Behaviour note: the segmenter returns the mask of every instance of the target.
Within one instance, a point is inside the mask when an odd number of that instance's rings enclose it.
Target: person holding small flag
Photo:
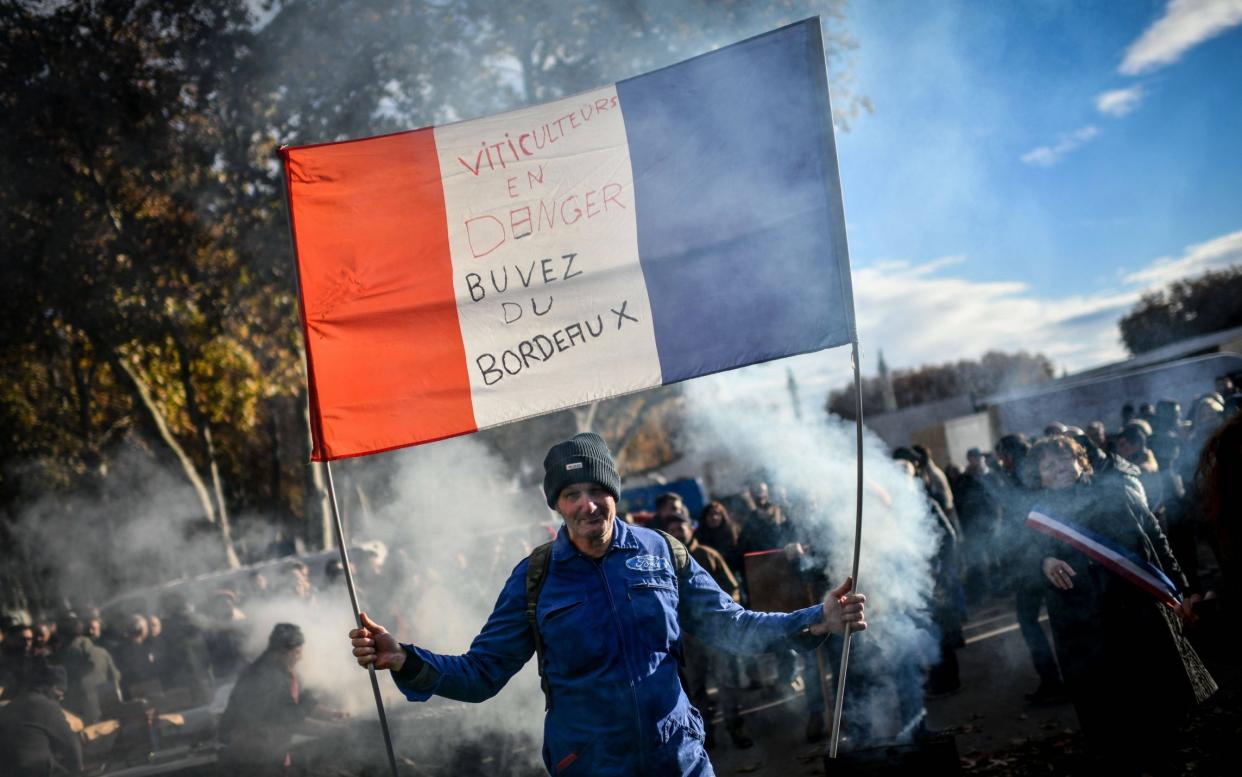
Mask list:
[[[1109,474],[1095,477],[1083,446],[1069,436],[1057,435],[1039,440],[1030,451],[1031,481],[1040,490],[1025,525],[1043,535],[1041,570],[1050,587],[1047,602],[1057,658],[1088,746],[1114,774],[1160,773],[1167,762],[1181,715],[1216,692],[1216,684],[1184,634],[1184,623],[1193,623],[1195,596],[1183,596],[1187,583],[1159,526],[1131,475]]]

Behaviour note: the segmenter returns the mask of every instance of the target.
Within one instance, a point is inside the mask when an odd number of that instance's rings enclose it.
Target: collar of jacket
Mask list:
[[[608,552],[615,550],[640,550],[640,545],[629,524],[617,518],[613,518],[613,536]],[[558,530],[553,547],[552,558],[557,561],[562,561],[580,553],[570,540],[566,528],[563,523]]]

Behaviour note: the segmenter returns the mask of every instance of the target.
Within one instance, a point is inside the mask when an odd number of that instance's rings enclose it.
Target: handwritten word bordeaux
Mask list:
[[[504,350],[499,357],[492,353],[483,353],[477,357],[476,364],[486,385],[490,386],[496,384],[506,376],[515,376],[531,366],[531,362],[546,362],[557,354],[602,336],[605,331],[605,316],[598,313],[594,318],[572,323],[549,334],[538,334],[529,339],[520,341],[515,348]],[[623,300],[618,308],[610,308],[610,312],[615,316],[616,330],[621,329],[626,321],[638,322],[637,318],[627,311],[628,300]]]

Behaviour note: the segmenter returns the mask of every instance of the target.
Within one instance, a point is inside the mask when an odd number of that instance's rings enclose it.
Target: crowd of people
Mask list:
[[[1111,762],[1136,769],[1167,758],[1169,738],[1160,734],[1217,689],[1209,665],[1198,657],[1205,627],[1228,622],[1237,605],[1234,524],[1242,514],[1242,415],[1232,382],[1223,378],[1185,412],[1174,400],[1123,407],[1115,428],[1098,419],[1079,427],[1052,420],[1037,439],[1008,433],[989,451],[971,449],[964,468],[938,466],[926,446],[894,449],[895,463],[922,487],[938,541],[932,557],[933,593],[924,627],[940,647],[938,658],[877,659],[862,643],[852,665],[860,667],[845,697],[882,675],[892,680],[900,717],[885,731],[869,730],[865,715],[846,715],[846,734],[857,747],[894,735],[907,739],[931,735],[924,721],[924,697],[952,693],[962,685],[956,657],[971,607],[1011,600],[1039,683],[1026,697],[1031,704],[1071,701],[1092,750]],[[213,591],[194,608],[178,590],[166,591],[153,611],[142,602],[101,610],[84,603],[54,615],[6,614],[0,651],[0,751],[19,773],[45,774],[50,763],[71,773],[82,768],[82,732],[107,719],[144,732],[136,750],[156,749],[159,725],[151,711],[205,707],[228,685],[235,689],[218,726],[223,760],[288,763],[291,734],[338,715],[301,687],[295,670],[305,637],[295,624],[277,624],[257,657],[246,650],[254,642],[247,611],[275,597],[314,598],[310,567],[292,558]],[[621,514],[622,519],[660,529],[680,541],[726,595],[753,609],[792,608],[819,601],[844,575],[830,573],[814,500],[785,493],[771,474],[757,475],[742,493],[711,500],[694,516],[677,493],[660,496],[651,515]],[[825,738],[831,672],[839,657],[840,639],[801,656],[784,649],[761,659],[729,656],[686,635],[681,680],[692,703],[704,714],[707,748],[718,746],[713,721],[720,716],[733,747],[754,745],[741,711],[746,691],[802,692],[806,700],[806,741]],[[356,574],[363,589],[384,574],[381,552],[359,551]],[[1117,569],[1136,564],[1170,584],[1163,595],[1145,589]],[[327,585],[340,585],[341,563],[330,560],[320,576]],[[1035,513],[1055,516],[1054,530],[1031,524]],[[1046,608],[1053,638],[1050,642],[1039,621]],[[398,620],[399,611],[372,608]]]
[[[1242,398],[1227,377],[1185,410],[1174,400],[1123,406],[1116,428],[1096,419],[1079,428],[1052,419],[1038,437],[1005,434],[990,451],[970,449],[964,468],[938,466],[926,446],[897,447],[891,455],[923,487],[938,540],[932,559],[933,591],[926,629],[939,641],[939,658],[928,665],[869,662],[865,651],[856,657],[860,685],[877,672],[896,677],[899,717],[894,726],[903,737],[929,735],[923,719],[923,698],[954,693],[962,685],[956,655],[971,608],[1011,601],[1039,683],[1025,697],[1035,706],[1071,701],[1092,752],[1122,769],[1157,768],[1176,744],[1166,734],[1169,726],[1216,691],[1216,683],[1200,652],[1229,656],[1211,641],[1225,631],[1237,604],[1234,524],[1242,514]],[[778,548],[799,572],[809,601],[828,588],[824,546],[815,533],[814,509],[761,477],[743,494],[709,504],[693,517],[677,494],[661,496],[647,525],[664,530],[686,543],[723,590],[750,606],[757,597],[747,577],[747,555]],[[736,746],[750,745],[739,710],[739,688],[760,685],[758,664],[715,653],[688,639],[683,683],[709,722],[718,709]],[[787,652],[776,655],[774,688],[791,687],[806,692],[808,742],[825,736],[822,682],[838,656],[830,642],[813,661]],[[1172,593],[1162,601],[1095,556],[1028,522],[1032,510],[1055,513],[1069,527],[1168,580]],[[873,743],[882,733],[865,729],[865,715],[845,715],[845,728],[857,747]],[[1046,609],[1053,639],[1040,625]],[[709,723],[708,745],[716,739]]]
[[[1238,478],[1242,473],[1242,401],[1229,378],[1222,378],[1184,413],[1174,400],[1122,407],[1118,426],[1110,431],[1103,420],[1092,420],[1082,428],[1051,420],[1036,440],[1017,433],[1002,437],[991,452],[970,450],[966,469],[939,470],[924,448],[898,449],[893,455],[913,465],[937,511],[948,517],[960,541],[962,604],[1012,596],[1019,627],[1040,682],[1026,698],[1034,704],[1070,700],[1092,753],[1121,771],[1159,773],[1178,741],[1169,735],[1184,715],[1218,689],[1199,653],[1206,650],[1228,659],[1230,652],[1213,643],[1213,637],[1227,631],[1237,605],[1233,523],[1242,515]],[[1046,607],[1053,637],[1051,645],[1039,621]]]
[[[686,544],[693,556],[725,592],[750,609],[786,611],[819,601],[831,587],[840,583],[846,575],[829,570],[827,526],[814,499],[791,494],[762,474],[738,494],[709,502],[693,517],[681,496],[671,492],[657,498],[653,515],[627,514],[624,519],[664,531]],[[960,686],[954,649],[962,643],[961,618],[956,603],[960,598],[957,532],[934,500],[927,505],[935,525],[938,544],[932,559],[933,592],[932,611],[923,628],[946,646],[942,659],[931,664],[914,654],[883,658],[866,640],[855,644],[846,698],[845,739],[854,749],[894,738],[906,739],[932,736],[925,723],[924,693],[948,693]],[[688,635],[684,636],[683,683],[692,702],[704,713],[707,749],[716,746],[714,719],[721,716],[734,747],[747,748],[754,744],[739,713],[744,690],[772,695],[794,692],[804,695],[806,713],[805,740],[813,744],[827,737],[829,718],[826,701],[836,691],[830,680],[841,656],[841,639],[833,637],[811,654],[782,649],[758,658],[739,658],[715,651]],[[852,701],[864,699],[883,678],[894,692],[898,718],[887,726],[876,726],[872,715],[851,709]],[[911,464],[906,472],[913,478],[920,476]]]
[[[268,603],[313,602],[317,594],[307,563],[291,558],[219,585],[193,604],[180,589],[164,590],[152,612],[142,597],[117,602],[104,611],[91,604],[67,604],[56,618],[32,617],[23,612],[6,614],[0,657],[0,762],[11,764],[15,774],[78,773],[83,767],[83,744],[110,736],[110,763],[142,762],[160,747],[160,714],[209,707],[219,694],[228,693],[224,715],[201,736],[219,738],[223,762],[282,762],[295,732],[316,730],[314,721],[340,718],[340,712],[321,704],[300,685],[294,668],[300,659],[304,638],[297,624],[277,623],[256,656],[246,646],[263,640],[247,613]],[[381,556],[371,549],[358,549],[360,580],[367,581],[379,575]],[[337,584],[341,562],[328,562],[322,576],[325,585]]]

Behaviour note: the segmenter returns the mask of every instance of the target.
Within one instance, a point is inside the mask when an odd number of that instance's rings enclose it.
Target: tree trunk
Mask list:
[[[178,356],[179,374],[185,394],[187,413],[201,445],[207,462],[215,501],[217,524],[223,543],[229,568],[236,568],[241,566],[231,537],[231,525],[223,492],[222,482],[209,424],[206,418],[201,411],[192,380],[190,359],[187,348],[181,338],[174,333],[172,339]]]
[[[146,418],[158,438],[168,447],[181,466],[183,473],[193,488],[208,521],[214,525],[219,523],[213,500],[206,484],[185,449],[172,433],[146,382],[134,367],[120,354],[114,352],[109,355],[109,361],[119,381],[126,386],[137,402],[146,412]],[[240,565],[230,538],[222,534],[225,544],[223,549],[226,561],[232,568]]]

